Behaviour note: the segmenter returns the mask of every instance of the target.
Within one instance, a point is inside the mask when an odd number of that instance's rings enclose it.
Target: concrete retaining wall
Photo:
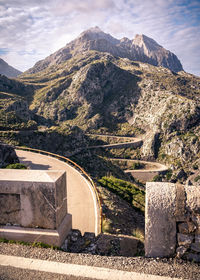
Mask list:
[[[64,239],[71,228],[71,216],[67,212],[66,175],[64,171],[49,171],[27,170],[6,170],[0,169],[0,176],[0,237],[8,239],[21,240],[33,242],[36,238],[37,242],[42,242],[59,246],[61,245],[62,239]]]
[[[195,186],[186,186],[178,184],[157,182],[146,183],[146,199],[145,232],[145,255],[148,257],[169,257],[176,256],[179,258],[200,262],[200,188]]]

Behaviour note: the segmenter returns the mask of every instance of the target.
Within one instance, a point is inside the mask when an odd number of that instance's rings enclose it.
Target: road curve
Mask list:
[[[114,158],[109,158],[109,160],[114,161],[122,161],[136,162],[142,163],[146,165],[151,165],[151,168],[139,169],[128,169],[123,171],[127,173],[133,172],[137,173],[154,172],[158,172],[167,171],[168,169],[168,167],[160,163],[151,161],[136,160],[132,159],[128,159]]]
[[[132,137],[133,141],[125,142],[118,143],[108,144],[102,145],[92,146],[88,146],[87,149],[91,149],[104,148],[114,149],[115,148],[123,148],[133,146],[135,148],[139,147],[141,146],[143,142],[142,139],[138,138],[133,138]]]
[[[80,230],[83,235],[86,232],[93,232],[97,235],[100,231],[99,226],[100,217],[99,216],[99,209],[98,204],[96,200],[95,194],[92,188],[90,183],[74,168],[68,164],[55,158],[48,156],[28,151],[16,150],[17,155],[22,163],[29,167],[30,169],[41,170],[65,170],[67,179],[67,193],[68,213],[72,214],[72,228]]]
[[[122,139],[126,140],[124,139],[131,140],[132,140],[136,137],[130,136],[120,136],[108,134],[99,134],[87,133],[84,135],[89,136],[102,137],[115,138]]]

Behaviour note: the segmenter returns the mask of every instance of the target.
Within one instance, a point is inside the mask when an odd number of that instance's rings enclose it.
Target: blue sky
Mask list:
[[[144,34],[152,38],[165,48],[175,53],[182,62],[184,70],[194,74],[200,76],[200,0],[125,0],[101,0],[97,1],[91,0],[28,0],[0,0],[0,57],[7,61],[11,65],[22,71],[24,71],[33,66],[37,61],[42,59],[57,50],[76,37],[83,31],[94,26],[99,26],[104,32],[109,33],[117,38],[127,37],[132,40],[136,34]]]

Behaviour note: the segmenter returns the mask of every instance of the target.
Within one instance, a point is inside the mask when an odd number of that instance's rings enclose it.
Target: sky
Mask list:
[[[104,31],[119,39],[126,37],[133,39],[136,34],[143,34],[152,38],[165,48],[176,54],[180,60],[185,71],[200,76],[200,0],[97,0],[0,0],[0,57],[12,66],[23,72],[31,67],[39,60],[43,59],[52,53],[65,46],[69,42],[74,39],[83,31],[95,26],[99,26]]]

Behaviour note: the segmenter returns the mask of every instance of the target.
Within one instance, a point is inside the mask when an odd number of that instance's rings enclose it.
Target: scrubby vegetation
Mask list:
[[[98,182],[100,185],[108,189],[122,197],[125,200],[131,204],[134,208],[144,212],[145,204],[145,193],[144,191],[139,189],[138,187],[131,183],[111,176],[112,177],[102,177]]]
[[[139,162],[134,162],[132,165],[132,169],[137,169],[135,170],[140,169],[144,168],[145,165],[142,163],[138,161]]]
[[[27,168],[24,164],[18,163],[13,163],[15,164],[10,164],[5,167],[5,169],[27,169]]]

